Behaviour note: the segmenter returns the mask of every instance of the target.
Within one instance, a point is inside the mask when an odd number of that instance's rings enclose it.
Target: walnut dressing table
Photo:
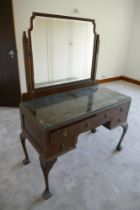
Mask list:
[[[100,87],[95,80],[99,43],[99,36],[95,32],[95,20],[38,13],[33,13],[31,20],[31,25],[28,31],[28,38],[24,31],[23,42],[26,72],[27,90],[27,94],[23,96],[23,101],[20,105],[21,123],[22,128],[21,141],[25,155],[24,164],[28,164],[30,162],[25,143],[25,139],[29,140],[38,153],[42,170],[45,178],[45,190],[43,194],[43,199],[48,199],[51,195],[48,182],[48,176],[51,169],[59,156],[75,148],[77,143],[77,136],[81,133],[89,130],[94,133],[96,128],[102,125],[110,130],[118,126],[122,126],[123,132],[116,148],[119,152],[122,148],[121,144],[128,127],[127,118],[131,100],[130,97],[121,94],[106,88]],[[64,50],[67,56],[62,55]],[[47,49],[43,48],[46,43]],[[47,36],[47,41],[43,38]],[[44,34],[47,28],[47,34]],[[65,72],[66,66],[68,70]],[[47,63],[46,66],[45,59]]]

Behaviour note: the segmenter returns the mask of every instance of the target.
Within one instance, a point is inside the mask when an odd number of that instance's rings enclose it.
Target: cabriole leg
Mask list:
[[[22,132],[20,135],[21,142],[25,156],[25,159],[23,160],[23,164],[26,165],[30,163],[30,161],[27,150],[25,143],[26,138],[24,136]]]
[[[127,123],[122,125],[123,131],[122,135],[121,136],[120,140],[116,148],[117,151],[121,151],[122,149],[122,148],[121,144],[123,140],[128,128],[128,124]]]
[[[51,197],[52,195],[49,189],[49,185],[48,178],[49,173],[54,164],[57,160],[57,158],[54,159],[49,161],[45,160],[41,155],[39,158],[41,167],[42,169],[45,181],[45,189],[42,195],[44,199],[47,199]]]

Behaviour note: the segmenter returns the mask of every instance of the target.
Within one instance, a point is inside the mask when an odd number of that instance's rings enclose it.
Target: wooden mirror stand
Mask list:
[[[23,33],[23,43],[24,55],[25,67],[26,79],[27,89],[27,93],[22,95],[22,101],[27,100],[47,95],[63,92],[76,89],[79,88],[86,87],[97,84],[96,79],[96,73],[98,56],[99,44],[99,36],[96,32],[96,27],[95,20],[91,19],[82,18],[76,17],[72,17],[56,15],[39,13],[34,12],[31,17],[30,20],[30,27],[28,30],[28,37],[25,31]],[[33,60],[32,42],[31,37],[31,32],[33,31],[33,27],[34,19],[37,17],[46,17],[63,19],[90,22],[93,24],[94,42],[93,52],[92,59],[91,78],[79,81],[56,85],[35,89],[34,77]]]

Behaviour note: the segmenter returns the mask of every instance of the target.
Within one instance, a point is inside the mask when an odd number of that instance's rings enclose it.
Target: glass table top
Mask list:
[[[81,116],[87,115],[87,113],[94,112],[120,103],[129,99],[131,99],[129,97],[119,93],[107,88],[101,87],[89,87],[87,88],[83,88],[76,90],[66,92],[43,97],[36,99],[24,102],[23,105],[33,114],[37,121],[41,123],[44,127],[48,127],[56,125]]]

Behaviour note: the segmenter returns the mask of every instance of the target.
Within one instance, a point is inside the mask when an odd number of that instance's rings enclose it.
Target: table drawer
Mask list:
[[[75,148],[74,139],[71,139],[71,140],[63,142],[62,144],[62,142],[54,143],[50,144],[48,148],[48,156],[47,154],[48,158],[49,158],[62,154],[66,152]]]
[[[91,117],[81,121],[76,124],[76,128],[78,133],[84,132],[92,129],[104,124],[105,123],[109,121],[111,121],[112,117],[108,110],[106,110],[94,115]]]
[[[56,156],[54,155],[64,153],[69,150],[70,150],[75,147],[75,142],[76,134],[75,136],[73,130],[75,126],[73,125],[70,126],[68,126],[62,129],[54,131],[50,133],[49,142],[49,147],[48,154],[49,152],[49,157]]]
[[[126,102],[128,103],[125,103],[116,107],[115,107],[110,110],[110,112],[112,112],[113,119],[111,120],[109,124],[108,124],[104,126],[110,129],[112,129],[122,124],[123,123],[125,123],[127,119],[128,111],[130,106],[130,102]]]

